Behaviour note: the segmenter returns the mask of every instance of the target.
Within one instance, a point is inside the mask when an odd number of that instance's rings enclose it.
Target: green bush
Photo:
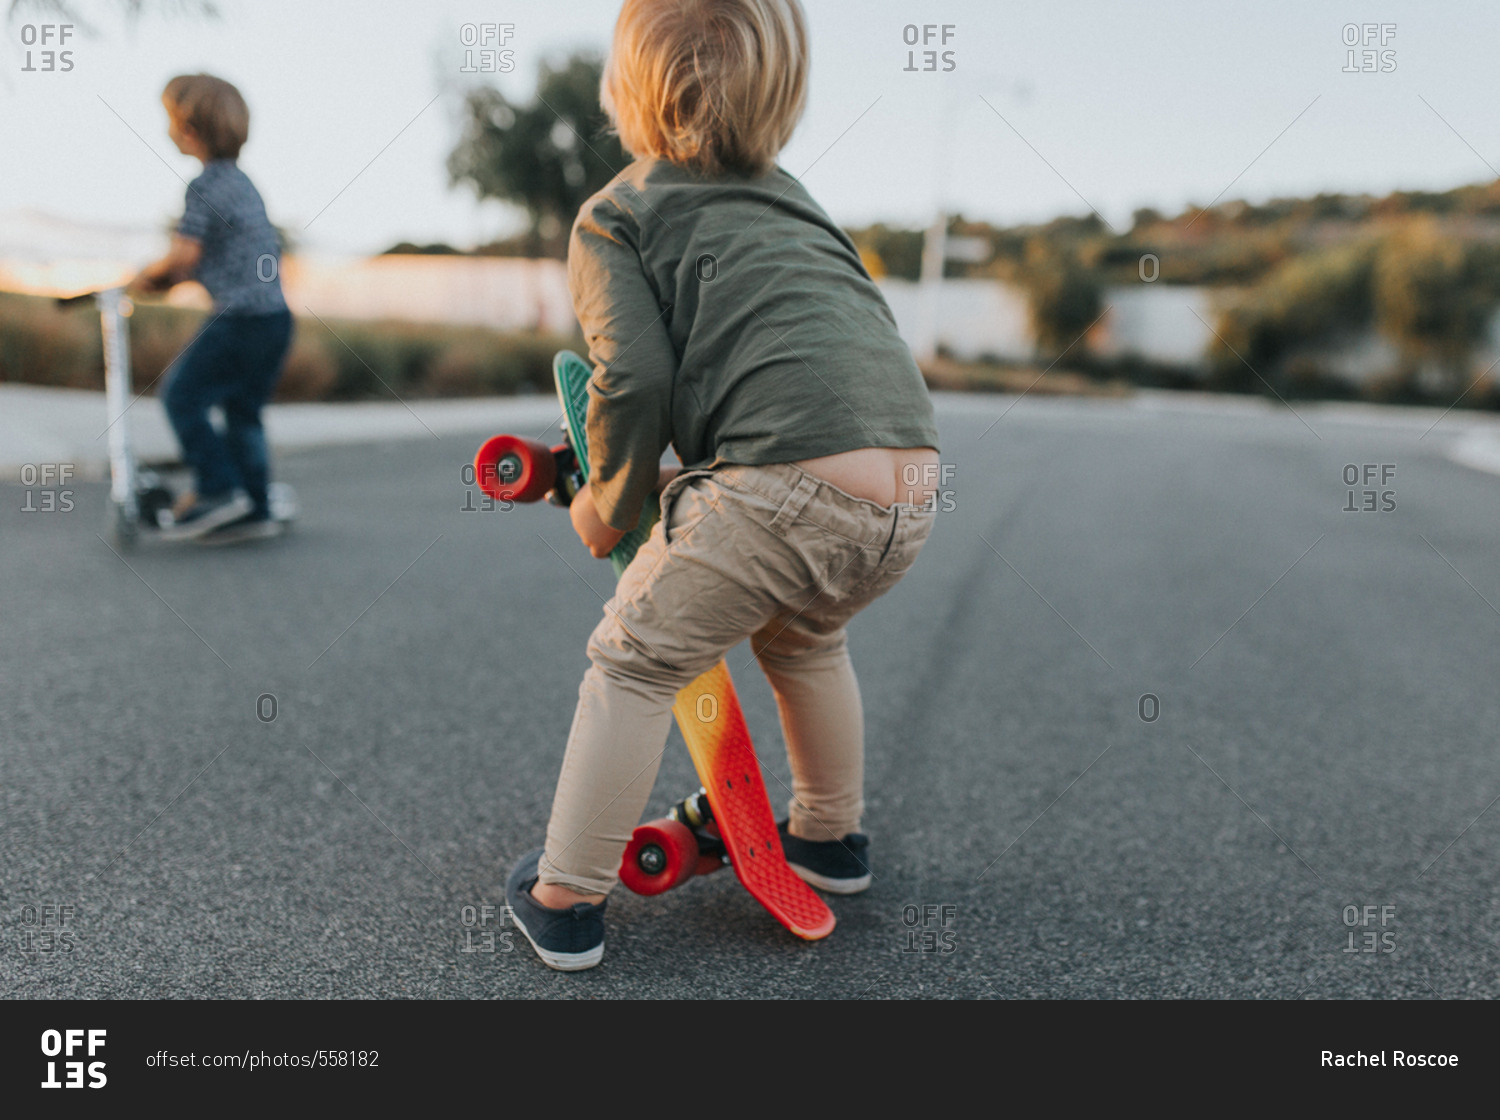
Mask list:
[[[552,390],[551,359],[557,349],[581,346],[576,336],[521,332],[504,333],[478,327],[379,321],[320,320],[298,317],[290,354],[276,396],[277,400],[349,400],[412,397],[489,395]],[[90,304],[62,310],[49,299],[0,293],[0,380],[98,390],[104,385],[99,319]],[[204,313],[156,304],[141,304],[129,320],[134,384],[138,392],[151,389],[207,319]]]
[[[1027,292],[1032,329],[1043,353],[1059,356],[1066,352],[1082,357],[1087,351],[1087,342],[1081,336],[1098,318],[1102,309],[1102,292],[1096,273],[1083,266],[1068,248],[1056,246],[1037,238],[1028,246],[1026,264],[1018,272],[1018,278]]]
[[[103,387],[103,367],[101,333],[98,316],[85,307],[69,312],[58,310],[53,301],[38,298],[0,294],[0,380],[54,386],[86,389]]]
[[[481,328],[400,323],[300,320],[297,345],[319,346],[323,361],[332,365],[331,385],[323,395],[332,399],[389,398],[392,392],[401,396],[460,396],[515,393],[529,390],[550,392],[552,388],[551,359],[556,350],[581,345],[575,337],[527,332],[500,333]]]
[[[849,231],[852,240],[861,252],[872,255],[878,260],[886,275],[896,278],[917,281],[920,277],[925,232],[921,230],[899,229],[878,223],[863,229]]]
[[[1450,399],[1469,381],[1468,363],[1500,295],[1500,254],[1491,246],[1463,240],[1441,229],[1429,216],[1419,215],[1402,220],[1381,234],[1291,258],[1222,311],[1210,355],[1213,386],[1230,391],[1265,392],[1264,379],[1285,395],[1337,397],[1351,391],[1320,369],[1307,351],[1336,345],[1373,326],[1400,349],[1402,368],[1390,378],[1369,384],[1363,394],[1373,399],[1410,402]],[[1490,398],[1482,392],[1467,403]]]
[[[1283,362],[1298,348],[1353,334],[1370,323],[1372,315],[1372,276],[1379,243],[1369,239],[1290,259],[1221,313],[1210,352],[1213,380],[1217,387],[1234,391],[1264,392],[1262,378],[1274,385],[1283,373]],[[1307,383],[1310,371],[1300,367],[1296,380]]]
[[[1411,221],[1385,240],[1374,271],[1373,296],[1377,322],[1382,333],[1402,350],[1405,377],[1414,377],[1421,366],[1442,371],[1442,378],[1455,393],[1464,387],[1466,360],[1483,333],[1495,298],[1482,279],[1480,257],[1457,238],[1438,229],[1430,218]]]

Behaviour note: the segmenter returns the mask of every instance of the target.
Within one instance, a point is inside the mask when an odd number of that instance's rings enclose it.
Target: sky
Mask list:
[[[1095,210],[1117,230],[1128,229],[1132,210],[1338,191],[1438,190],[1500,176],[1500,72],[1490,56],[1500,37],[1500,5],[1474,3],[1184,2],[988,2],[977,0],[803,0],[811,24],[812,80],[807,113],[781,160],[841,224],[926,225],[940,208],[1007,225]],[[305,250],[371,254],[402,240],[471,246],[520,229],[520,211],[449,185],[444,164],[458,136],[465,84],[486,80],[517,100],[529,99],[540,63],[580,49],[606,50],[619,0],[512,3],[470,0],[217,0],[218,18],[206,19],[165,0],[131,23],[110,0],[68,0],[90,31],[29,0],[0,24],[0,213],[30,208],[88,223],[158,228],[180,213],[185,184],[198,167],[169,143],[159,92],[173,74],[209,70],[239,85],[252,109],[252,134],[240,160],[265,197],[270,214]],[[511,73],[465,74],[464,28],[510,23]],[[41,36],[67,21],[72,70],[43,72]],[[952,70],[923,70],[925,50],[951,51]]]

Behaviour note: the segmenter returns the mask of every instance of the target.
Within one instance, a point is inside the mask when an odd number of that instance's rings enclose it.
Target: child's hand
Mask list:
[[[202,245],[196,240],[178,235],[173,235],[167,256],[145,267],[128,285],[127,292],[132,295],[155,293],[166,291],[176,284],[192,278],[201,259]]]
[[[606,558],[625,534],[625,531],[615,529],[603,522],[596,510],[589,485],[585,484],[576,494],[569,506],[570,517],[576,532],[595,558]]]
[[[133,297],[138,297],[163,291],[163,285],[147,271],[142,271],[130,281],[126,288],[126,294]]]

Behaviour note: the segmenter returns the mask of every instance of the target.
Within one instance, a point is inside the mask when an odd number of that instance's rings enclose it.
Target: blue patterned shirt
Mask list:
[[[279,279],[280,252],[278,235],[268,218],[260,194],[234,160],[218,159],[207,162],[202,173],[189,184],[184,213],[177,227],[178,235],[200,242],[203,251],[194,277],[211,293],[216,311],[249,316],[283,311],[286,307]]]

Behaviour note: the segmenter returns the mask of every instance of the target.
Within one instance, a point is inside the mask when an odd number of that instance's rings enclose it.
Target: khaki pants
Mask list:
[[[934,511],[902,503],[886,508],[856,498],[788,463],[683,472],[662,493],[663,518],[624,574],[587,646],[591,664],[582,683],[550,820],[539,880],[589,894],[607,892],[615,885],[620,858],[650,796],[667,737],[675,694],[747,637],[775,695],[793,777],[789,830],[805,840],[834,840],[858,829],[863,809],[863,714],[858,686],[847,651],[845,625],[858,611],[893,587],[912,565],[933,526]]]

